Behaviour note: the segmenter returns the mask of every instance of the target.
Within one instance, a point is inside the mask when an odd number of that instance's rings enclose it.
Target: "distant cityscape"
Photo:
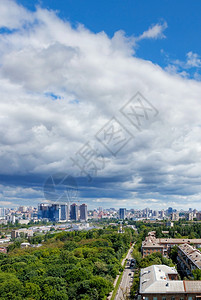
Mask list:
[[[35,251],[39,248],[44,252],[43,248],[50,245],[45,243],[49,238],[56,246],[60,237],[60,242],[64,239],[63,243],[64,251],[77,251],[73,247],[79,246],[83,243],[94,243],[94,236],[109,236],[110,232],[118,253],[123,244],[115,241],[131,238],[127,242],[127,254],[123,261],[122,279],[117,292],[117,300],[121,299],[122,291],[126,294],[132,293],[133,299],[176,300],[186,299],[195,300],[201,297],[201,240],[200,236],[201,224],[201,212],[190,207],[187,211],[182,210],[178,211],[171,207],[167,209],[155,210],[149,208],[141,209],[111,208],[107,209],[100,207],[89,211],[86,203],[40,203],[37,208],[30,206],[20,206],[16,208],[0,208],[1,237],[0,242],[0,254],[9,256],[9,252],[24,249]],[[101,254],[104,243],[109,250],[107,240],[97,238],[96,242]],[[86,238],[80,239],[80,244],[76,242],[79,235]]]
[[[201,220],[201,211],[191,208],[188,209],[188,211],[182,210],[178,211],[170,207],[167,209],[157,210],[153,210],[149,208],[141,209],[134,209],[118,208],[120,209],[113,208],[105,209],[102,207],[88,211],[87,204],[81,204],[73,203],[70,205],[66,203],[40,203],[37,208],[30,206],[20,206],[17,208],[12,208],[0,207],[0,224],[5,224],[5,225],[9,222],[13,224],[17,221],[18,223],[23,224],[27,224],[31,221],[36,222],[43,220],[55,222],[80,221],[81,222],[89,220],[110,219],[117,219],[124,220],[126,219],[135,221],[146,220],[146,219],[151,221],[160,220],[168,220],[169,222],[168,226],[171,226],[171,222],[181,220],[179,219],[184,219],[188,221]]]

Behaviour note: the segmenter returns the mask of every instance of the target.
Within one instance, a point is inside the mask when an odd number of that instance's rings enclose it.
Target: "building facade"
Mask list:
[[[87,215],[87,205],[86,204],[82,204],[81,206],[80,204],[80,221],[87,221],[88,216]]]
[[[126,208],[120,208],[119,211],[119,219],[124,220],[126,217]]]
[[[180,267],[185,275],[190,276],[194,275],[192,274],[193,270],[200,269],[201,269],[201,252],[197,249],[193,248],[192,246],[187,244],[183,244],[178,247],[178,255],[177,259]]]
[[[78,205],[75,203],[73,203],[70,207],[70,216],[71,220],[73,220],[78,221],[79,217],[78,210]]]
[[[23,229],[13,230],[12,230],[11,234],[11,238],[14,239],[18,237],[32,237],[33,235],[33,230],[29,229],[21,228]]]
[[[65,204],[49,204],[43,203],[38,205],[38,218],[41,219],[46,219],[57,222],[63,221],[67,221],[69,213],[68,214],[69,208],[68,210],[68,205],[64,203]]]
[[[142,242],[142,253],[143,257],[144,257],[155,252],[160,252],[163,256],[167,257],[170,251],[173,246],[179,246],[185,244],[192,244],[197,248],[201,247],[201,239],[191,239],[163,238],[156,238],[155,236],[155,232],[149,232],[148,236],[144,239],[146,240]]]

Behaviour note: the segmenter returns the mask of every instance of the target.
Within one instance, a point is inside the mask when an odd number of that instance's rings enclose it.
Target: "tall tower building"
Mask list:
[[[123,220],[126,218],[126,208],[120,208],[119,211],[119,217],[122,221]]]
[[[6,213],[5,212],[5,208],[0,208],[0,217],[5,217]]]
[[[45,203],[42,203],[38,205],[38,218],[42,218],[41,219],[45,218],[49,219],[49,204]]]
[[[69,218],[69,209],[67,204],[62,204],[60,205],[61,207],[61,221],[67,221]]]
[[[86,204],[82,204],[81,206],[80,204],[80,220],[82,220],[86,221],[87,219],[87,205]]]
[[[58,204],[60,203],[50,205],[45,203],[46,204],[42,203],[38,205],[38,218],[44,218],[49,219],[49,220],[58,222],[61,221],[67,221],[69,213],[68,212],[68,205],[66,204]]]
[[[52,221],[56,221],[56,222],[60,221],[61,217],[61,206],[58,204],[52,204],[52,205],[49,209],[49,217]]]
[[[73,203],[70,207],[70,216],[71,220],[76,220],[77,222],[78,218],[78,205],[75,203]]]

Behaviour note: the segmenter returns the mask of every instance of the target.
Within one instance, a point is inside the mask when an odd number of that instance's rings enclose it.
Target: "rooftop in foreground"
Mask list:
[[[175,268],[164,265],[153,265],[143,269],[141,269],[140,280],[140,294],[160,294],[158,295],[165,294],[183,294],[192,293],[190,294],[199,293],[201,296],[201,281],[186,281],[178,280],[178,274]]]

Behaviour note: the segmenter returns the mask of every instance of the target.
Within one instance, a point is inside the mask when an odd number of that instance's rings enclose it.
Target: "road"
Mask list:
[[[118,289],[115,299],[116,300],[122,300],[126,299],[126,295],[129,295],[130,293],[130,289],[132,285],[133,280],[134,272],[133,268],[130,268],[130,264],[127,263],[124,270],[121,282]],[[134,258],[132,256],[133,245],[128,252],[126,259],[130,259]]]

